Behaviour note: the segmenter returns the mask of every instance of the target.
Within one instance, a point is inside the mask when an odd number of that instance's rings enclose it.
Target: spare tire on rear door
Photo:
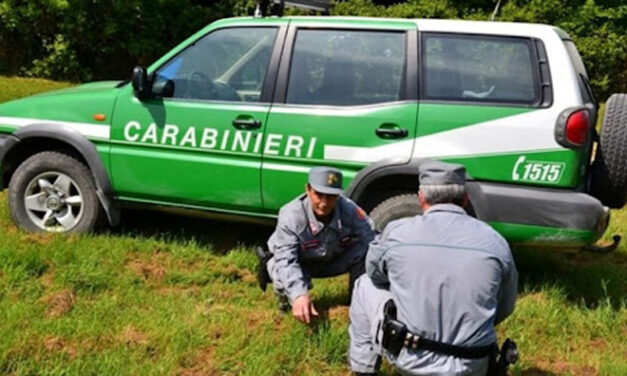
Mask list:
[[[600,138],[591,172],[591,193],[607,206],[613,208],[622,208],[627,201],[627,94],[614,94],[607,100]]]

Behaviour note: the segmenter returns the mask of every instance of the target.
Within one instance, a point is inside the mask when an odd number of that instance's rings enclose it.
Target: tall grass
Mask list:
[[[0,375],[214,375],[347,375],[348,317],[347,277],[315,281],[313,297],[323,317],[308,327],[277,311],[272,293],[261,293],[254,277],[256,261],[252,247],[265,241],[271,229],[249,225],[222,223],[163,214],[157,215],[134,211],[126,212],[120,227],[97,234],[76,236],[26,234],[17,230],[8,216],[6,191],[0,194]],[[627,308],[627,248],[624,242],[616,253],[607,255],[534,249],[515,249],[515,258],[521,275],[519,300],[514,315],[498,327],[499,336],[515,338],[520,347],[521,359],[511,372],[516,375],[627,375]],[[51,88],[57,84],[44,81],[0,78],[0,94],[7,84],[14,88],[13,97]],[[613,219],[608,233],[627,234],[627,210],[612,212]],[[383,375],[394,374],[389,366],[384,364]]]

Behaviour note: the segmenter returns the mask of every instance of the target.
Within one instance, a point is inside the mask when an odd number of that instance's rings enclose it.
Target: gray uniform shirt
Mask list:
[[[300,264],[331,262],[344,253],[359,251],[365,253],[374,236],[372,221],[365,215],[364,211],[349,199],[343,196],[339,197],[330,221],[326,226],[316,219],[307,196],[303,194],[282,207],[279,213],[277,226],[274,232],[268,240],[268,247],[273,256],[272,264],[276,271],[270,274],[278,277],[286,290],[288,299],[292,301],[299,296],[308,293],[308,282],[304,275]]]
[[[387,226],[381,237],[371,243],[366,260],[366,271],[374,283],[380,286],[388,286],[398,309],[398,319],[406,324],[410,330],[432,340],[463,346],[478,346],[487,345],[496,341],[496,335],[493,327],[513,312],[516,298],[518,274],[507,242],[495,231],[485,223],[467,215],[461,207],[451,204],[440,204],[433,206],[421,216],[394,221]],[[472,372],[487,365],[485,359],[479,361],[455,358],[423,351],[411,352],[403,350],[395,363],[400,368],[407,371],[415,370],[422,374]]]

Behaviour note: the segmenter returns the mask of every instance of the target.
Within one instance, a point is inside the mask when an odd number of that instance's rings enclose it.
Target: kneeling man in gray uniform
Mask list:
[[[465,190],[465,170],[463,166],[431,161],[419,167],[420,187],[417,197],[424,214],[391,222],[379,238],[371,243],[366,260],[366,273],[356,281],[350,309],[350,367],[357,374],[376,374],[381,354],[385,356],[402,374],[423,375],[486,375],[490,358],[495,352],[497,340],[494,327],[513,312],[516,298],[518,274],[508,245],[504,238],[485,223],[467,215],[463,208],[468,200]]]
[[[331,277],[350,272],[350,287],[351,291],[355,280],[364,273],[364,261],[368,245],[374,237],[373,225],[362,209],[350,200],[342,195],[342,175],[339,170],[327,167],[315,167],[310,171],[305,193],[282,207],[279,213],[277,226],[267,243],[271,256],[267,261],[267,271],[283,310],[287,310],[291,304],[293,314],[299,321],[307,323],[318,314],[308,294],[308,290],[312,288],[311,278]]]

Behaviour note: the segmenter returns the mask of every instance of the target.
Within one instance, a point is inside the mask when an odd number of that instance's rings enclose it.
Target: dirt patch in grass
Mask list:
[[[39,279],[41,283],[44,287],[50,288],[53,284],[54,278],[55,273],[54,266],[48,266],[45,273],[41,275]]]
[[[47,352],[59,353],[60,352],[66,353],[70,358],[74,359],[77,353],[76,348],[72,345],[67,344],[62,338],[57,336],[49,337],[44,339],[44,347]]]
[[[125,344],[130,346],[137,345],[144,345],[148,344],[148,336],[143,332],[131,325],[127,325],[118,336],[118,339]]]
[[[192,362],[193,365],[190,367],[181,367],[176,374],[182,376],[199,376],[212,375],[216,375],[219,373],[215,367],[215,350],[211,347],[203,350],[196,356]]]
[[[2,227],[4,231],[3,232],[7,235],[14,236],[18,234],[18,230],[16,226],[10,223],[8,223],[4,221],[0,221],[0,227]]]
[[[338,320],[343,322],[347,322],[349,317],[349,307],[347,306],[337,306],[329,309],[328,314],[329,319],[332,320]]]
[[[259,309],[260,310],[250,311],[245,314],[245,319],[247,323],[247,327],[251,330],[265,323],[272,322],[272,312],[270,311]]]
[[[240,274],[242,281],[250,285],[253,284],[257,284],[258,282],[256,276],[251,272],[247,269],[240,269]]]
[[[46,317],[57,317],[62,316],[71,311],[76,302],[76,297],[74,293],[71,289],[65,289],[60,291],[54,292],[42,298],[41,301],[47,306],[46,313]]]
[[[189,296],[195,296],[199,295],[201,291],[201,287],[199,286],[181,287],[172,286],[168,287],[163,287],[156,290],[157,294],[164,295]]]
[[[600,374],[598,370],[589,366],[582,366],[571,362],[559,360],[550,361],[544,360],[536,363],[536,366],[523,371],[521,375],[528,376],[552,375],[556,374],[561,375],[565,374],[583,376],[594,376]]]
[[[591,341],[590,342],[588,346],[589,348],[593,348],[600,351],[603,351],[607,349],[607,345],[606,341],[600,338],[596,338]]]
[[[150,261],[147,261],[139,259],[134,259],[127,261],[126,268],[132,271],[139,276],[146,280],[157,281],[162,281],[165,277],[167,273],[166,269],[163,265],[165,260],[163,259],[167,256],[158,253],[154,253]]]
[[[34,243],[40,245],[49,245],[53,240],[55,235],[53,234],[28,233],[21,236],[21,241],[25,243]]]

